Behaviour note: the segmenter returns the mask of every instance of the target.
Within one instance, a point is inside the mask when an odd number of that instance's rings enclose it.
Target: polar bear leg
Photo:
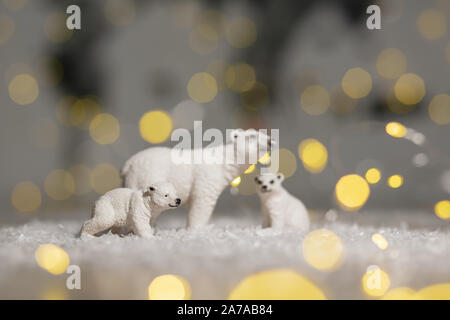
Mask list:
[[[146,214],[140,214],[139,212],[132,215],[132,222],[133,224],[132,228],[135,234],[141,237],[146,238],[152,238],[153,236],[152,228],[150,226],[150,217],[145,215]]]
[[[220,194],[210,193],[205,196],[205,194],[201,194],[191,198],[191,203],[189,212],[188,217],[188,227],[193,229],[202,227],[207,225],[209,220],[211,216],[217,201]]]
[[[94,236],[94,235],[107,230],[114,226],[114,220],[108,219],[99,219],[96,217],[84,222],[81,232],[80,236],[83,237],[90,236],[88,235]]]

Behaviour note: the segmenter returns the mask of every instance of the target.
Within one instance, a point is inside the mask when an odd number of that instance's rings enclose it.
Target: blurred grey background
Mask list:
[[[383,175],[379,183],[371,185],[370,197],[364,208],[383,208],[408,210],[433,217],[435,203],[450,198],[450,105],[449,101],[450,49],[449,25],[450,1],[403,1],[163,1],[107,0],[90,1],[2,0],[0,4],[0,102],[2,107],[0,153],[2,223],[23,222],[32,218],[87,217],[93,200],[107,190],[120,185],[118,171],[126,160],[138,151],[154,145],[141,136],[138,123],[146,112],[161,110],[169,115],[175,127],[191,128],[194,120],[203,120],[203,128],[276,128],[280,130],[280,147],[285,149],[281,169],[293,176],[285,181],[286,188],[304,201],[308,209],[326,211],[336,206],[333,194],[336,183],[341,176],[351,173],[365,174],[368,168],[377,167]],[[252,181],[255,172],[243,178],[237,192],[225,191],[218,204],[217,214],[252,214],[258,207],[257,197],[253,194]],[[318,139],[326,148],[329,156],[326,166],[320,173],[312,173],[305,169],[298,153],[299,143],[308,138]],[[402,104],[392,92],[401,74],[412,73],[424,82],[425,95],[410,105]],[[342,79],[350,68],[361,68],[370,74],[371,83],[368,94],[358,99],[351,98],[342,90]],[[391,121],[397,121],[425,136],[425,143],[418,144],[404,138],[397,139],[386,134],[385,125]],[[215,81],[211,99],[202,87],[189,92],[188,85],[194,74],[207,72]],[[81,7],[81,30],[69,31],[65,28],[66,8],[71,3]],[[366,8],[375,2],[381,9],[381,30],[368,30]],[[395,174],[403,175],[404,184],[395,190],[387,185],[387,178]],[[100,134],[92,123],[96,116],[105,113],[112,116],[100,118]],[[312,86],[315,90],[310,98],[301,96]],[[167,138],[161,145],[174,146]],[[361,84],[356,90],[364,90],[364,80]]]

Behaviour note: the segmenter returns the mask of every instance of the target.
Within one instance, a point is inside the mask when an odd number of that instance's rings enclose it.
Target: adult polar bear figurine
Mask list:
[[[215,157],[220,154],[221,161],[215,163],[200,161],[186,161],[182,163],[174,160],[173,149],[162,147],[152,147],[137,153],[126,162],[122,169],[121,174],[124,179],[124,186],[133,189],[140,189],[157,182],[165,181],[173,184],[179,196],[182,200],[182,204],[187,203],[189,207],[188,220],[188,227],[193,228],[203,227],[207,224],[221,193],[230,183],[234,179],[242,174],[249,167],[249,158],[252,162],[260,156],[268,153],[273,142],[267,134],[252,129],[246,130],[237,129],[231,131],[230,136],[231,143],[218,146],[203,148],[203,160],[207,155]],[[202,150],[198,149],[187,150],[177,149],[178,154],[188,155],[191,160],[191,154]],[[245,161],[237,161],[237,159],[245,159]],[[230,155],[233,155],[230,162]]]

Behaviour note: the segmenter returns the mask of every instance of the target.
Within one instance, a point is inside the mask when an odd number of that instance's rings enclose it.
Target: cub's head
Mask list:
[[[268,152],[270,152],[275,143],[270,136],[261,131],[257,131],[254,129],[243,130],[241,129],[235,129],[230,132],[230,137],[232,142],[236,145],[236,149],[239,153],[247,155],[253,155],[258,158],[264,155]]]
[[[257,184],[258,188],[258,192],[265,193],[281,188],[281,184],[284,179],[284,177],[282,173],[272,174],[274,173],[268,173],[255,177],[255,183]]]
[[[149,186],[143,196],[148,196],[152,204],[160,208],[165,209],[176,208],[181,204],[181,200],[178,196],[176,192],[175,188],[171,183],[165,182],[158,182],[160,183],[155,183]]]

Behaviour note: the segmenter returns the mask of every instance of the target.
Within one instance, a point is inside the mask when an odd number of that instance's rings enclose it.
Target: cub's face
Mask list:
[[[284,179],[284,175],[280,173],[276,174],[268,173],[270,174],[266,174],[255,177],[255,183],[256,183],[258,187],[258,191],[262,193],[267,193],[277,189],[281,188],[281,184]]]
[[[181,204],[181,200],[178,196],[174,187],[171,183],[163,182],[161,183],[157,183],[153,184],[147,188],[146,194],[149,196],[152,203],[160,208],[166,209],[175,208]]]

